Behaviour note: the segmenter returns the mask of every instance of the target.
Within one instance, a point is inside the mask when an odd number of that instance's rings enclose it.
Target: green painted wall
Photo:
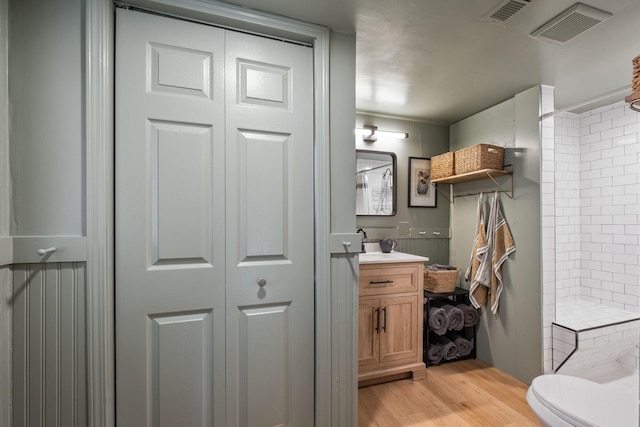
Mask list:
[[[409,138],[405,140],[379,138],[375,143],[367,143],[357,139],[354,146],[358,149],[393,152],[397,158],[396,185],[397,207],[395,216],[378,217],[368,216],[357,216],[357,227],[365,228],[370,238],[397,237],[398,233],[397,227],[399,222],[409,222],[413,229],[440,229],[449,230],[449,202],[440,194],[436,195],[437,208],[408,208],[408,167],[409,157],[418,157],[429,158],[449,150],[449,130],[448,126],[408,120],[362,114],[356,114],[356,126],[373,125],[382,130],[408,132]],[[350,178],[353,183],[355,178]]]
[[[526,383],[543,372],[542,329],[541,242],[540,181],[540,88],[536,86],[517,95],[513,98],[452,125],[450,129],[451,151],[481,143],[505,146],[505,163],[513,166],[513,200],[503,194],[501,198],[505,214],[518,250],[503,264],[503,275],[505,286],[500,302],[498,314],[493,315],[488,308],[482,308],[482,319],[477,336],[477,357]],[[451,209],[451,221],[452,235],[450,253],[452,263],[467,267],[474,236],[477,200],[477,195],[456,197]],[[489,201],[495,187],[489,179],[470,183],[456,184],[454,189],[455,193],[488,192],[484,199]],[[499,181],[510,189],[510,181],[505,179]]]

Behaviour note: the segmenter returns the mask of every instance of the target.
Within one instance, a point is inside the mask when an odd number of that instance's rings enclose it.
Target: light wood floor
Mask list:
[[[528,386],[514,378],[478,360],[463,360],[427,368],[427,378],[419,381],[405,379],[359,388],[358,417],[358,427],[394,427],[415,426],[426,427],[471,426],[469,427],[492,426],[540,426],[528,405],[525,397]]]

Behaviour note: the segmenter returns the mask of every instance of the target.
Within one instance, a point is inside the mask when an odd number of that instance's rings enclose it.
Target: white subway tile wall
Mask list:
[[[554,287],[557,303],[582,300],[617,309],[640,313],[640,204],[640,114],[629,109],[626,103],[620,102],[580,114],[563,113],[555,116],[554,130],[555,138],[555,225],[555,284],[544,282],[545,294],[552,292],[547,287]],[[635,350],[622,356],[626,362],[638,367],[638,351],[636,346]],[[543,156],[543,182],[552,175],[545,169]],[[547,251],[550,246],[542,245]]]

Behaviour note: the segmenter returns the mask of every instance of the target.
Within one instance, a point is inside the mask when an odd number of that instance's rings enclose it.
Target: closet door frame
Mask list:
[[[86,170],[87,283],[87,330],[88,424],[97,427],[115,426],[114,309],[114,117],[114,0],[85,0],[85,32]],[[314,71],[314,143],[315,253],[316,275],[315,302],[316,306],[315,323],[315,371],[315,426],[331,425],[331,371],[331,351],[332,345],[330,309],[330,239],[329,86],[329,32],[327,28],[258,12],[200,0],[128,0],[126,4],[164,14],[309,44],[313,47]]]

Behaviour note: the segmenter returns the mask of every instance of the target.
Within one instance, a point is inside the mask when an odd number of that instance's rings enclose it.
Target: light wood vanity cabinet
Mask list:
[[[358,363],[359,367],[358,380],[362,382],[404,373],[411,373],[414,380],[423,379],[426,374],[422,348],[423,322],[423,261],[428,259],[407,254],[409,258],[414,257],[421,260],[417,262],[408,262],[360,263],[359,292]]]

